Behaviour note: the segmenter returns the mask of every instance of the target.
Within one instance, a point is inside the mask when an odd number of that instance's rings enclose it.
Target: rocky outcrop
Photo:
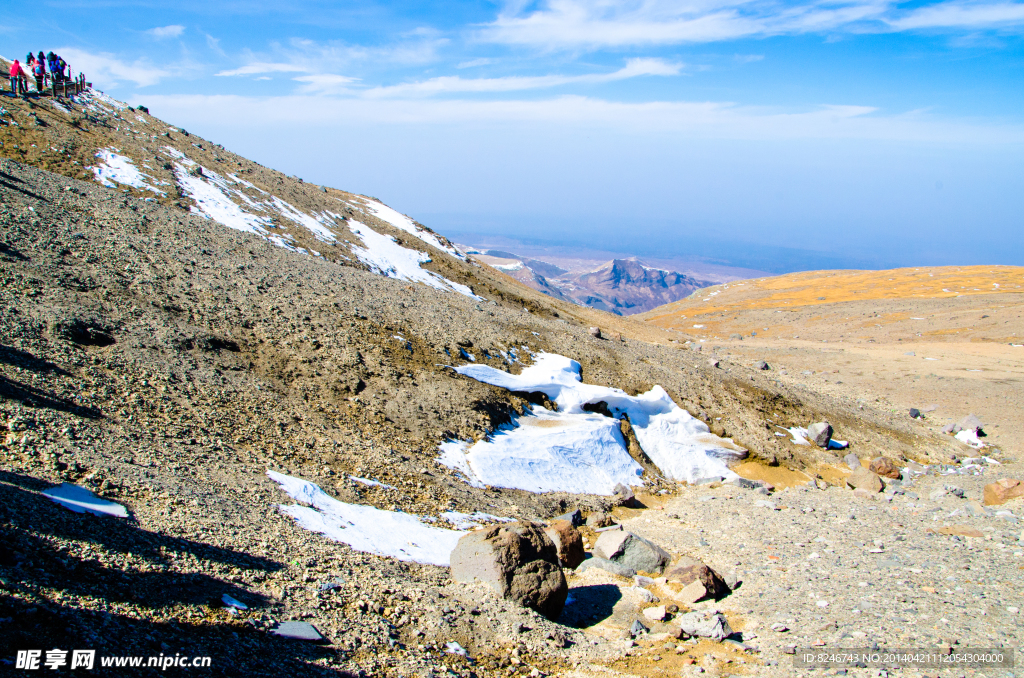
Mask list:
[[[549,619],[555,619],[560,615],[568,593],[568,586],[559,564],[557,548],[541,526],[530,522],[516,522],[471,532],[462,537],[451,554],[451,576],[458,583],[482,582],[501,597],[535,610]]]

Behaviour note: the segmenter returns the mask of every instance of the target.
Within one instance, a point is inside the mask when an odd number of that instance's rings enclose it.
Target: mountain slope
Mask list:
[[[423,672],[449,665],[466,676],[470,668],[442,648],[456,640],[478,658],[477,675],[508,675],[501,663],[511,642],[522,643],[541,668],[597,659],[609,646],[594,647],[578,625],[554,623],[450,583],[445,568],[356,551],[301,528],[276,507],[293,502],[267,475],[268,469],[315,482],[339,501],[459,527],[461,513],[541,520],[572,506],[607,508],[608,497],[475,486],[437,460],[443,442],[487,439],[544,399],[468,379],[448,366],[483,365],[514,375],[544,351],[578,360],[586,384],[620,388],[632,396],[660,385],[674,401],[763,461],[807,468],[832,459],[824,451],[792,445],[772,428],[827,417],[865,454],[945,455],[945,441],[916,431],[904,419],[790,386],[736,363],[719,370],[670,342],[666,331],[547,297],[460,255],[446,240],[369,198],[300,183],[95,93],[60,105],[6,99],[0,166],[0,418],[6,434],[0,441],[0,531],[11,548],[0,555],[0,618],[28,620],[3,637],[5,656],[26,647],[92,647],[113,655],[187,651],[218,656],[224,675],[343,675]],[[67,480],[127,506],[131,522],[65,512],[40,492]],[[274,621],[311,620],[329,640],[325,646],[300,645],[266,633]],[[677,485],[651,475],[646,490],[680,491]],[[234,614],[220,603],[225,592],[251,608]],[[591,324],[623,334],[614,340],[591,337]]]

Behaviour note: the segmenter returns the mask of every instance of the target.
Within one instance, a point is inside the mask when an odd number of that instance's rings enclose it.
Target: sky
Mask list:
[[[54,49],[102,90],[263,164],[316,183],[371,195],[455,240],[498,234],[537,244],[578,245],[651,256],[691,256],[764,270],[964,264],[1024,264],[1024,3],[999,0],[629,0],[453,1],[438,3],[298,0],[286,3],[251,0],[150,2],[15,0],[0,19],[0,54],[10,57]]]

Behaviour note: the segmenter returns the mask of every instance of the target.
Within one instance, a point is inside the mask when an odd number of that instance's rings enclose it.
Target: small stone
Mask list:
[[[601,329],[598,327],[590,327],[589,332],[592,337],[599,339],[602,337]]]
[[[766,361],[762,360],[755,363],[755,368],[763,371],[771,369],[769,365]]]
[[[869,466],[870,471],[880,476],[898,480],[901,478],[901,471],[897,462],[887,457],[879,457],[871,462]]]
[[[853,492],[853,496],[860,498],[869,499],[873,500],[877,497],[877,492],[862,488],[856,488]]]
[[[629,487],[619,482],[613,489],[615,496],[614,498],[617,505],[629,507],[633,507],[637,504],[633,490]]]
[[[310,624],[306,622],[292,621],[281,622],[277,628],[271,630],[271,634],[286,638],[316,642],[320,642],[324,640],[320,633]]]
[[[1014,498],[1024,496],[1024,483],[1016,479],[1004,478],[985,486],[983,494],[983,503],[986,505],[1001,505]]]
[[[666,579],[671,582],[677,582],[685,586],[676,596],[678,600],[689,605],[707,598],[719,599],[729,593],[730,588],[722,577],[707,565],[693,558],[684,557],[679,560],[676,566],[666,573]]]
[[[720,366],[720,362],[718,359],[712,358],[707,361],[707,363],[710,367],[714,368],[718,368]]]
[[[883,488],[883,484],[878,475],[862,467],[857,467],[846,479],[847,484],[853,488],[858,489],[863,489],[875,493],[880,492]]]
[[[935,530],[938,534],[947,535],[980,538],[984,536],[982,532],[976,529],[966,526],[955,525],[951,526],[945,526]]]
[[[929,493],[928,498],[932,501],[936,501],[947,495],[946,489],[938,488]]]
[[[823,448],[827,448],[834,432],[833,428],[828,422],[824,421],[811,424],[807,429],[808,439],[819,447]]]
[[[951,432],[956,433],[960,431],[972,431],[976,433],[980,433],[983,432],[983,425],[980,419],[973,414],[969,414],[958,422],[956,424]]]
[[[850,453],[843,458],[843,461],[851,470],[855,470],[862,467],[859,459],[856,454]]]
[[[666,618],[667,614],[666,606],[662,605],[646,608],[643,611],[643,615],[648,619],[659,622],[664,620]]]
[[[914,419],[923,418],[921,411],[917,408],[910,408],[909,412],[909,416]]]
[[[573,526],[578,527],[584,524],[582,513],[578,507],[572,511],[566,513],[552,518],[551,521],[564,520],[570,522]]]
[[[639,620],[634,620],[630,627],[629,632],[630,636],[635,637],[644,634],[648,633],[649,629]]]
[[[596,528],[607,527],[615,523],[608,514],[600,511],[596,511],[589,514],[586,519],[586,527]]]
[[[725,616],[720,613],[707,611],[696,611],[681,615],[678,619],[680,627],[684,633],[691,636],[711,638],[715,640],[720,641],[731,635],[733,632]]]

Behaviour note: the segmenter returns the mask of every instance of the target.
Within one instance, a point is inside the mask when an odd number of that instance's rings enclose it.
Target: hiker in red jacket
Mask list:
[[[19,61],[16,59],[12,62],[9,73],[11,90],[15,96],[26,96],[26,74]]]

